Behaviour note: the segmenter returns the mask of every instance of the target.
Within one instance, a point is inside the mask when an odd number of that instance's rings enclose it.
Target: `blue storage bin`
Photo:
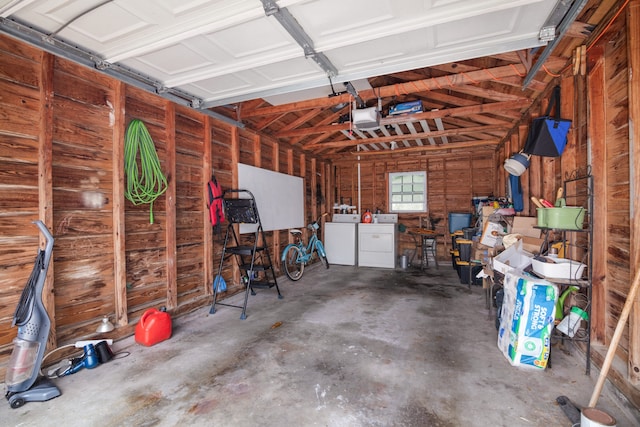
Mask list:
[[[472,216],[472,214],[468,213],[455,213],[451,212],[453,213],[449,213],[449,232],[454,233],[455,231],[470,227]]]

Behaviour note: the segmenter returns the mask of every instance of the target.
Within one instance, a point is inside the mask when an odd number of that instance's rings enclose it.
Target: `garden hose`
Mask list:
[[[153,224],[153,202],[167,190],[167,181],[161,169],[154,143],[144,123],[137,118],[130,122],[125,135],[125,145],[124,149],[125,171],[127,182],[125,197],[135,205],[144,204],[150,204],[150,223]]]

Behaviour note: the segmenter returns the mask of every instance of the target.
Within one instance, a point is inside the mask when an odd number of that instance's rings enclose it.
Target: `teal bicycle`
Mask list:
[[[313,256],[316,252],[322,264],[328,269],[329,265],[323,244],[318,237],[319,222],[321,218],[328,214],[324,213],[320,218],[307,226],[313,232],[306,246],[302,240],[302,231],[298,229],[291,229],[290,232],[294,239],[294,243],[290,243],[284,248],[281,258],[283,270],[288,278],[293,281],[299,280],[302,276],[304,272],[305,265],[312,260]]]

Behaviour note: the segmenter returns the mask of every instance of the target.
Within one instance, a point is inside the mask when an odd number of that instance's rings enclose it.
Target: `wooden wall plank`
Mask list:
[[[39,218],[53,236],[53,193],[52,189],[53,175],[53,111],[54,85],[53,80],[54,56],[43,52],[40,78],[41,82],[40,93],[40,122],[37,127],[40,131],[38,186],[39,194]],[[50,328],[55,332],[58,320],[54,294],[55,259],[52,254],[42,295],[43,303],[51,322]],[[47,343],[48,347],[53,348],[57,347],[57,340],[55,334],[50,334]],[[41,234],[40,239],[42,249],[46,244],[46,239]]]
[[[630,130],[631,162],[630,166],[632,187],[630,197],[631,201],[630,212],[630,277],[635,277],[640,266],[640,118],[640,0],[634,0],[629,3],[627,14],[627,55],[629,59],[628,88]],[[630,314],[629,327],[629,377],[631,382],[636,385],[640,383],[640,296],[638,296]]]
[[[607,245],[606,249],[608,270],[607,281],[607,325],[606,340],[609,341],[613,333],[613,329],[618,321],[622,308],[620,300],[620,291],[627,293],[631,279],[628,261],[629,245],[630,167],[629,161],[628,98],[628,73],[626,33],[622,29],[624,24],[623,20],[615,20],[607,36],[601,41],[604,54],[604,79],[606,83],[606,96],[604,100],[604,106],[606,110],[605,132],[606,166],[605,173],[607,185],[605,202],[607,207]],[[623,334],[622,342],[628,342],[628,328]],[[629,348],[618,347],[620,352]],[[628,258],[621,258],[620,254],[626,254]],[[627,355],[622,355],[623,359],[628,359]]]
[[[591,64],[588,79],[588,90],[590,123],[589,128],[592,156],[592,173],[594,177],[594,211],[592,217],[593,226],[594,230],[606,230],[607,218],[606,199],[607,177],[606,170],[607,166],[605,128],[602,124],[606,122],[606,112],[605,108],[606,88],[603,52],[601,46],[590,50],[590,60]],[[606,314],[607,306],[607,265],[605,257],[594,257],[592,263],[592,278],[593,282],[592,293],[592,318],[591,325],[592,341],[606,343],[607,318]],[[601,233],[595,232],[592,248],[594,254],[606,253],[607,239],[608,233]]]
[[[56,323],[52,336],[61,344],[84,337],[92,337],[103,315],[110,315],[118,327],[109,336],[116,338],[132,334],[135,322],[147,308],[172,304],[176,313],[185,313],[209,303],[214,261],[220,257],[221,244],[214,245],[206,207],[206,183],[213,169],[225,188],[237,187],[237,165],[241,154],[249,153],[251,161],[264,168],[285,170],[288,156],[284,147],[270,139],[216,120],[190,108],[173,105],[158,96],[118,82],[107,76],[0,35],[0,111],[0,208],[5,219],[0,224],[0,260],[11,262],[4,270],[11,278],[0,277],[0,372],[8,359],[15,330],[10,327],[10,316],[31,269],[38,244],[37,229],[31,224],[32,220],[50,215],[48,222],[56,238],[52,271],[55,278],[51,295]],[[176,189],[154,203],[154,224],[149,224],[149,206],[134,206],[124,198],[124,135],[127,123],[134,118],[142,119],[152,136],[163,170],[168,171]],[[312,157],[296,148],[291,152],[294,173],[304,175],[309,205],[316,189],[309,186]],[[286,240],[287,230],[280,230],[269,235],[275,252],[280,253],[279,240]],[[242,285],[229,279],[230,294],[244,290]],[[40,154],[43,141],[50,145],[50,153]],[[225,266],[222,273],[233,279],[233,268]]]
[[[166,226],[165,229],[167,281],[166,286],[166,306],[168,310],[174,310],[177,306],[177,264],[176,260],[177,256],[176,232],[176,193],[177,189],[176,164],[176,117],[175,105],[169,101],[165,101],[165,110],[166,114],[165,119],[166,147],[165,174],[168,183],[165,195]]]
[[[114,314],[115,319],[111,319],[119,328],[128,325],[128,313],[126,293],[126,255],[124,195],[125,191],[124,152],[124,134],[121,130],[125,128],[125,108],[126,100],[124,83],[117,83],[114,88],[114,102],[113,115],[114,119],[113,132],[113,163],[112,167],[113,171],[112,178],[113,191],[112,196],[113,200],[112,207],[112,226],[114,277]],[[102,313],[107,316],[112,313]]]

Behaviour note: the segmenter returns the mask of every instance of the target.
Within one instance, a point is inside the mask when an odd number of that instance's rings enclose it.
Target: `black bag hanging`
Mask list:
[[[523,151],[524,153],[541,156],[552,157],[558,157],[562,155],[567,142],[567,134],[571,125],[571,120],[560,119],[560,86],[556,86],[553,90],[553,94],[545,115],[537,118],[532,121]],[[551,118],[550,113],[555,104],[555,116]]]

